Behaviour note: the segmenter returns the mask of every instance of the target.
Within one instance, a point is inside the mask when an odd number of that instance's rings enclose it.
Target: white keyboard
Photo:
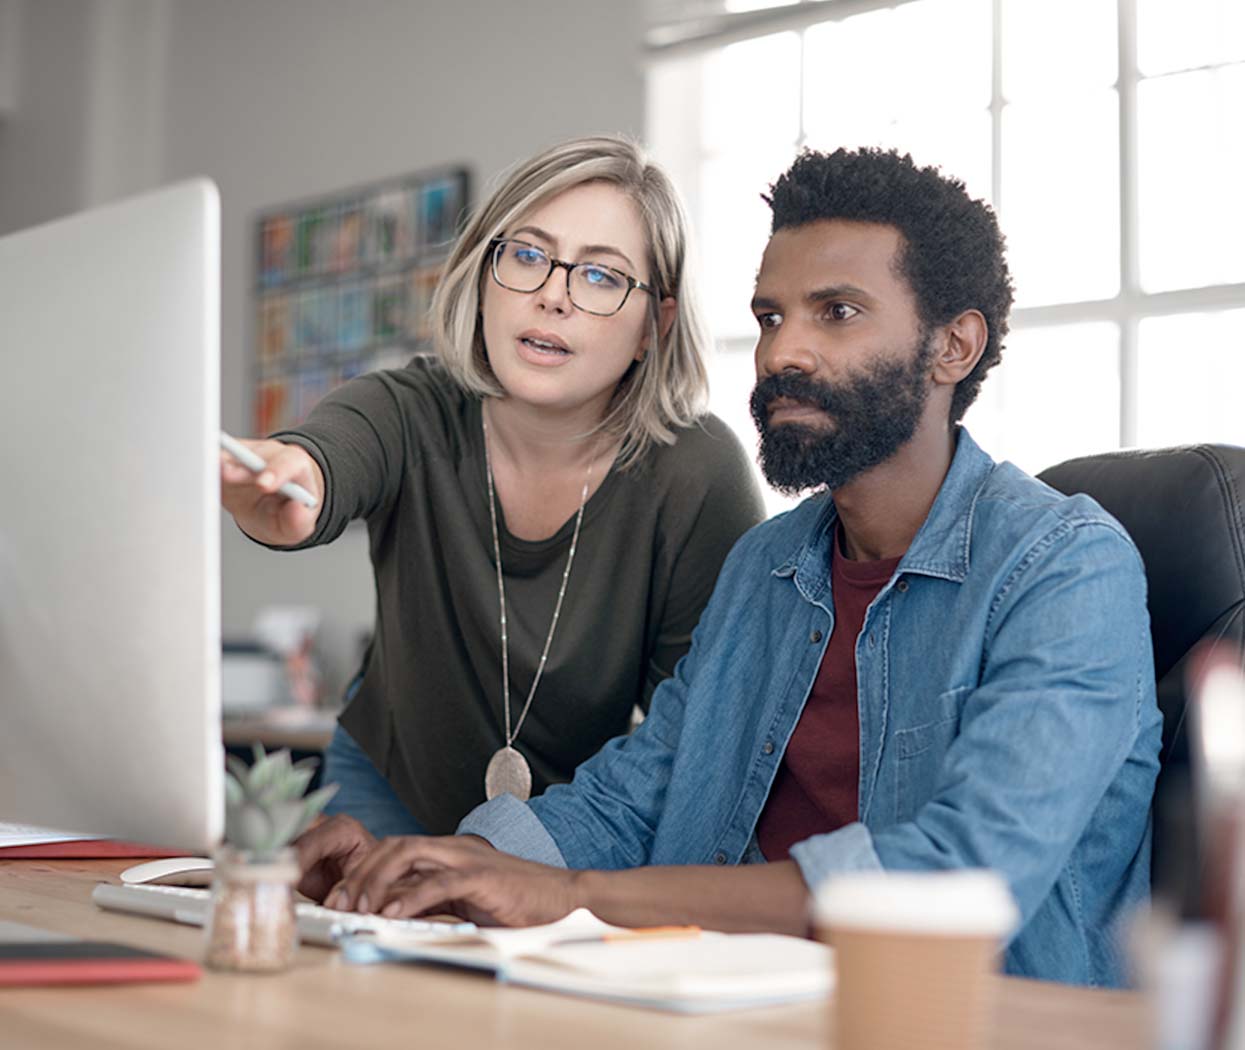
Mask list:
[[[300,901],[295,906],[300,941],[333,946],[340,936],[361,932],[385,931],[443,935],[450,938],[476,932],[473,923],[415,919],[397,919],[374,915],[339,911]],[[92,900],[101,908],[145,915],[192,925],[205,925],[210,907],[210,890],[155,884],[118,885],[100,882],[92,891]]]

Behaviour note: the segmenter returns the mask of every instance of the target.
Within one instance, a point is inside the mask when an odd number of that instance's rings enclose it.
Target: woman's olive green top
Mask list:
[[[499,613],[479,398],[464,392],[433,358],[415,358],[406,368],[359,376],[321,400],[304,424],[273,436],[302,445],[318,462],[326,479],[324,503],[315,532],[301,547],[330,542],[356,517],[367,521],[377,593],[376,631],[358,689],[339,721],[384,774],[415,818],[431,833],[450,833],[469,810],[484,800],[484,767],[506,738],[501,679]],[[611,469],[585,507],[579,543],[545,670],[515,745],[532,765],[534,795],[563,780],[613,736],[626,732],[634,705],[646,708],[653,690],[683,656],[725,556],[738,537],[764,517],[760,493],[741,444],[719,419],[708,415],[625,471]],[[547,539],[529,542],[509,534],[499,504],[498,525],[506,592],[512,726],[523,708],[548,631],[574,527],[574,516]]]

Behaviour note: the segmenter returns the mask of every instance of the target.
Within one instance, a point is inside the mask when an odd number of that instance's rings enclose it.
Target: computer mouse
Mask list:
[[[187,886],[208,886],[212,880],[214,865],[212,859],[200,857],[176,857],[153,860],[133,866],[120,873],[120,880],[126,884],[157,884]]]

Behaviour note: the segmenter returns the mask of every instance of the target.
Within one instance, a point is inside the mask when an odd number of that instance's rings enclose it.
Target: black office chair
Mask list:
[[[1185,675],[1188,654],[1202,641],[1217,640],[1232,643],[1245,652],[1245,513],[1241,502],[1245,487],[1245,448],[1223,445],[1198,445],[1155,450],[1120,451],[1074,459],[1047,469],[1038,477],[1064,494],[1088,493],[1125,527],[1141,552],[1146,569],[1158,702],[1163,715],[1162,767],[1155,793],[1154,891],[1172,898],[1189,914],[1196,911],[1198,869],[1189,784],[1189,753],[1185,725],[1186,704]]]

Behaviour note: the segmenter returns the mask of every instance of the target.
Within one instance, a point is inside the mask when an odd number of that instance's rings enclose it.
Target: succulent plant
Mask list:
[[[258,859],[270,858],[305,830],[336,792],[338,785],[329,785],[303,797],[318,762],[317,758],[305,758],[294,764],[288,748],[267,754],[261,745],[254,744],[253,762],[250,766],[235,756],[227,756],[225,841],[236,849],[248,851]]]

